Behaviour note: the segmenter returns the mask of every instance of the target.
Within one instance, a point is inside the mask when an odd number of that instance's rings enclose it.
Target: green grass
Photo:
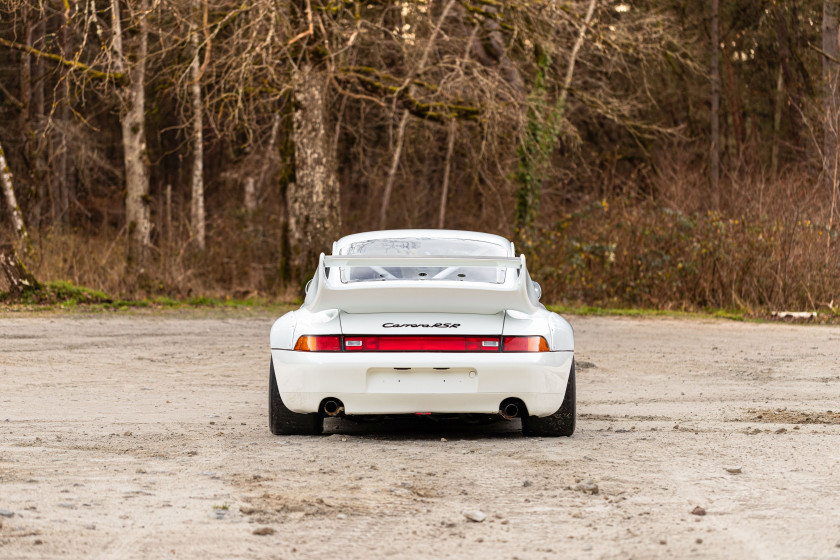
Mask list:
[[[667,310],[643,308],[606,308],[582,305],[546,305],[549,310],[565,315],[610,317],[608,316],[625,317],[661,317],[707,319],[711,318],[749,322],[784,322],[794,324],[840,324],[840,308],[824,309],[819,310],[816,319],[781,319],[773,317],[768,310],[708,309],[691,311],[679,310]]]
[[[75,285],[71,282],[60,281],[43,284],[41,290],[27,293],[13,300],[7,293],[0,292],[0,312],[6,311],[19,312],[36,311],[121,312],[156,312],[194,310],[207,310],[260,312],[270,314],[282,314],[296,307],[292,304],[261,298],[238,299],[203,296],[196,296],[183,300],[178,300],[163,296],[159,296],[138,300],[125,300],[114,298],[103,292]]]
[[[654,317],[695,318],[720,318],[739,321],[754,320],[760,320],[764,316],[756,316],[741,310],[713,309],[698,311],[668,310],[641,308],[606,308],[581,305],[577,306],[561,305],[547,305],[548,309],[560,314],[584,316]]]

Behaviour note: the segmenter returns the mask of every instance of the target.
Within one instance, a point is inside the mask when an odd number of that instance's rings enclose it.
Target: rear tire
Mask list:
[[[323,430],[323,418],[317,413],[295,413],[288,409],[282,401],[278,388],[272,359],[270,367],[269,394],[269,426],[273,435],[320,435]]]
[[[562,405],[555,413],[546,417],[528,416],[523,418],[523,435],[528,436],[557,437],[571,437],[575,431],[576,415],[576,398],[575,365],[573,360]]]

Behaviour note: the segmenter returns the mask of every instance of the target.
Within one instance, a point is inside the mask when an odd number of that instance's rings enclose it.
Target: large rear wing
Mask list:
[[[316,273],[308,290],[304,306],[312,312],[336,309],[351,313],[416,312],[440,312],[492,314],[507,310],[514,310],[530,313],[542,308],[526,267],[525,257],[500,257],[412,256],[403,257],[361,256],[325,256],[322,252]],[[353,267],[461,267],[502,268],[510,270],[502,283],[407,279],[342,283],[340,270]]]

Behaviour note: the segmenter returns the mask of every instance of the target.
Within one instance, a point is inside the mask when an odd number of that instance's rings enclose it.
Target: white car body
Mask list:
[[[503,401],[522,403],[531,417],[545,417],[556,413],[564,401],[574,357],[573,329],[565,320],[539,303],[539,287],[529,277],[524,256],[516,258],[512,242],[496,235],[449,230],[393,230],[349,235],[334,243],[331,257],[322,254],[302,307],[281,317],[273,325],[270,336],[273,372],[281,401],[292,413],[325,415],[325,402],[337,401],[346,415],[373,415],[447,413],[500,414]],[[507,342],[527,345],[509,337],[543,337],[549,351],[502,351]],[[340,336],[340,351],[300,351],[301,338],[333,341]],[[402,348],[403,341],[412,345],[431,345],[432,351],[369,351],[361,345]],[[463,343],[482,350],[437,352],[438,346]]]

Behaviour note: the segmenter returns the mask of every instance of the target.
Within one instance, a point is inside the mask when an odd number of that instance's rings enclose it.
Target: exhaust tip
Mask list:
[[[523,403],[518,399],[510,398],[505,400],[500,404],[499,413],[505,420],[512,420],[513,418],[520,417],[525,408]]]
[[[322,409],[325,415],[332,417],[338,416],[344,412],[344,405],[340,400],[336,399],[328,399],[323,402]]]

